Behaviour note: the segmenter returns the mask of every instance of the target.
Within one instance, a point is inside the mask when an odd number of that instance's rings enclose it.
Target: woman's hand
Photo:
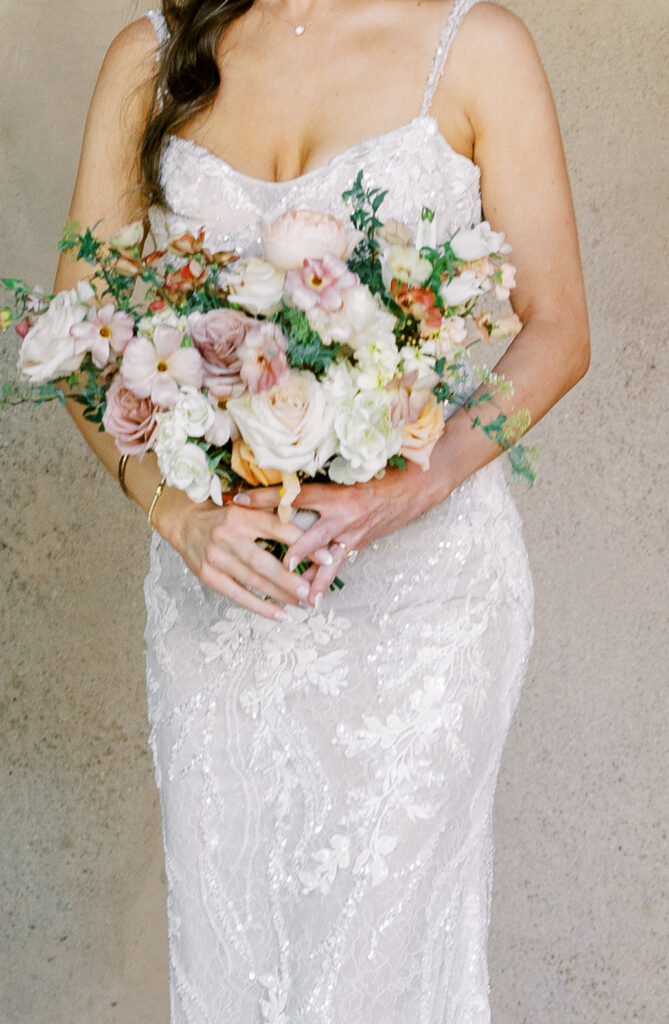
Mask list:
[[[405,525],[435,502],[432,475],[409,463],[407,470],[389,469],[383,478],[355,485],[340,485],[329,483],[304,485],[293,504],[295,508],[314,510],[320,518],[292,542],[285,556],[286,564],[293,569],[305,559],[322,563],[300,578],[311,583],[308,601],[317,607],[347,559],[349,551],[359,551],[375,540]],[[261,487],[235,496],[234,503],[252,510],[271,509],[278,507],[280,494],[279,487]],[[328,550],[332,557],[332,564],[326,564],[323,555]],[[445,498],[442,481],[438,500]]]
[[[192,502],[182,494],[167,491],[156,507],[153,521],[158,532],[177,550],[193,573],[212,590],[229,598],[241,606],[268,618],[282,620],[285,616],[280,604],[305,605],[310,591],[310,584],[288,569],[273,555],[255,542],[260,539],[275,540],[294,547],[304,532],[293,523],[283,524],[272,511],[236,507],[233,503],[220,508],[209,502],[199,505]],[[270,600],[265,600],[252,591],[267,595]]]

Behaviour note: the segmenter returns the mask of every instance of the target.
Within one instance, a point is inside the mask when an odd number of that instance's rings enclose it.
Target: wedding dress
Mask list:
[[[326,596],[319,612],[292,608],[282,624],[249,613],[203,586],[169,545],[154,532],[146,584],[148,701],[156,779],[161,800],[168,894],[172,1022],[180,1024],[480,1024],[490,1021],[486,956],[492,856],[491,811],[500,755],[525,673],[532,634],[532,586],[518,517],[499,460],[470,477],[442,504],[363,550],[357,562],[341,571],[345,589]],[[456,0],[434,57],[421,111],[410,123],[358,143],[293,181],[271,182],[249,177],[194,142],[171,136],[165,143],[161,173],[168,208],[151,211],[156,244],[204,224],[211,247],[257,253],[259,217],[301,206],[347,216],[341,195],[363,167],[367,183],[389,189],[381,213],[416,225],[425,204],[435,209],[440,238],[480,220],[479,169],[447,144],[429,108],[458,26],[476,0]],[[161,44],[167,36],[161,14],[150,13]]]

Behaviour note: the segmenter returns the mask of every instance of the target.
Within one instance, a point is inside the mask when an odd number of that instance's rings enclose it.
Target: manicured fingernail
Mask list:
[[[334,562],[332,554],[328,551],[324,549],[319,549],[315,554],[315,556],[321,565],[327,566],[331,566]]]
[[[233,503],[244,506],[247,506],[251,504],[251,500],[248,494],[240,492],[233,497]]]
[[[323,600],[323,593],[318,593],[314,600],[314,609],[319,610]]]
[[[305,601],[309,595],[310,589],[309,585],[305,584],[297,588],[297,596],[301,601]]]
[[[276,621],[282,622],[287,619],[287,615],[283,610],[278,610],[273,614]]]
[[[296,569],[299,563],[299,559],[296,557],[292,557],[289,562],[289,571],[292,572]]]

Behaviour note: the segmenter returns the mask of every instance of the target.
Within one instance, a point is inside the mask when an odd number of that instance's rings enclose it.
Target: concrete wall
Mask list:
[[[661,226],[661,78],[666,56],[660,0],[590,2],[512,0],[539,42],[560,111],[580,224],[593,328],[594,358],[589,377],[534,432],[542,447],[540,480],[531,492],[519,491],[537,589],[537,638],[531,669],[505,757],[496,811],[497,847],[491,967],[494,1024],[614,1024],[661,1021],[666,1004],[666,870],[666,738],[660,720],[667,693],[666,530],[666,301],[660,278],[668,225]],[[0,856],[0,1023],[9,1024],[163,1024],[167,1021],[165,917],[158,816],[147,749],[143,677],[141,581],[146,567],[147,531],[142,516],[123,500],[59,409],[19,409],[0,417],[2,594]],[[71,192],[85,108],[106,43],[135,12],[136,4],[106,0],[0,0],[0,93],[3,99],[0,145],[0,270],[50,285],[55,265],[53,244],[62,226]],[[14,362],[14,340],[4,339],[3,364]]]

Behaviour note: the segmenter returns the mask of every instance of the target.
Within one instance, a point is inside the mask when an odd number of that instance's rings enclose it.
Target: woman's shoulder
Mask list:
[[[462,52],[468,53],[472,59],[477,59],[481,62],[480,66],[488,68],[484,60],[493,56],[505,60],[534,49],[534,45],[530,31],[522,19],[503,4],[482,0],[473,5],[464,18],[455,43]]]
[[[154,26],[148,16],[143,16],[130,23],[117,34],[107,49],[102,69],[112,73],[129,75],[131,80],[146,79],[147,71],[152,69],[155,63],[159,43]]]

